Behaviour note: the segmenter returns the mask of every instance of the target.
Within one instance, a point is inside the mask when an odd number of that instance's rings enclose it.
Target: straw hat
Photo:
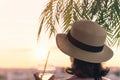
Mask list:
[[[81,60],[88,62],[97,63],[104,62],[110,59],[113,55],[113,51],[108,47],[104,44],[106,37],[106,32],[101,26],[94,22],[86,20],[80,20],[82,21],[77,21],[73,24],[71,30],[67,33],[69,34],[57,34],[56,38],[56,42],[59,49],[66,54],[70,56],[78,59]]]

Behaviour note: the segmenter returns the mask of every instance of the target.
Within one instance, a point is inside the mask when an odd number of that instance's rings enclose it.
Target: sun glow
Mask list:
[[[42,48],[39,44],[36,49],[36,57],[39,58],[43,58],[45,56],[46,52],[43,47]]]
[[[44,37],[41,37],[37,44],[36,48],[35,49],[35,56],[38,61],[43,60],[45,60],[48,53],[50,49],[48,48],[50,48],[50,44],[48,39],[49,38],[45,37],[45,34]]]
[[[42,60],[45,59],[46,56],[48,52],[48,46],[46,44],[40,43],[42,44],[39,43],[36,48],[35,53],[36,57],[38,60]]]

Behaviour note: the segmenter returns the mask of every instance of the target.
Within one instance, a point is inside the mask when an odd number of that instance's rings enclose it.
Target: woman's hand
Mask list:
[[[37,73],[34,73],[34,76],[35,80],[42,80],[39,76],[39,72],[35,72]],[[50,77],[48,80],[55,80],[55,76],[53,75],[51,76]]]
[[[55,80],[55,76],[53,75],[47,80]]]
[[[35,72],[37,73],[34,73],[34,76],[35,80],[42,80],[39,76],[39,72]]]

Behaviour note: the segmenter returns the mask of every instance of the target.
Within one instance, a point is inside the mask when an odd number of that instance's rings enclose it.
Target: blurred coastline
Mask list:
[[[33,73],[40,71],[38,72],[42,72],[43,71],[33,68],[28,68],[30,69],[26,68],[25,69],[23,68],[0,68],[0,80],[34,80],[33,74],[35,74]],[[63,67],[55,67],[54,69],[50,67],[47,68],[49,69],[47,69],[45,74],[54,74],[55,76],[55,80],[64,80],[72,76],[73,75],[70,75],[65,72],[65,68]],[[110,67],[110,71],[108,75],[106,77],[110,78],[112,80],[120,80],[120,67]]]

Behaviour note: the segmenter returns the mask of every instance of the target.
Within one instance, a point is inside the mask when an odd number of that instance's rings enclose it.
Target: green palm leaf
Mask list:
[[[96,22],[102,26],[106,30],[108,35],[106,41],[107,44],[110,45],[116,45],[114,44],[120,45],[120,0],[50,0],[46,6],[46,7],[43,11],[40,17],[40,27],[38,33],[38,38],[39,36],[41,31],[44,29],[49,32],[49,36],[50,35],[58,33],[58,26],[64,34],[65,33],[69,31],[71,27],[71,24],[75,21],[83,19],[92,20]]]

